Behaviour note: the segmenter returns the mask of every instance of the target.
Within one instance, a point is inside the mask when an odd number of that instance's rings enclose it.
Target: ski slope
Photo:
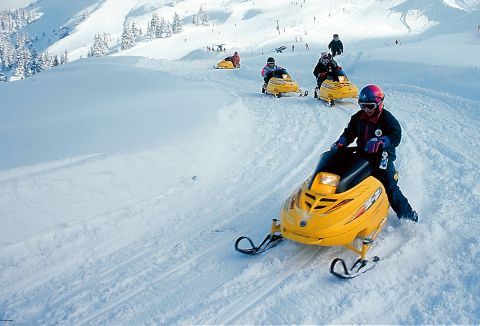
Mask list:
[[[336,257],[355,259],[346,249],[306,246],[286,241],[259,257],[246,257],[233,250],[234,239],[244,234],[259,242],[269,232],[271,218],[277,218],[284,200],[313,170],[320,154],[336,140],[357,108],[354,99],[330,108],[311,97],[271,98],[261,94],[260,70],[270,52],[251,51],[248,44],[239,42],[242,68],[234,71],[215,70],[210,67],[226,55],[204,52],[202,47],[179,38],[142,43],[125,53],[103,58],[77,60],[22,81],[0,84],[0,147],[2,151],[0,170],[0,319],[22,324],[114,325],[165,324],[479,324],[480,318],[479,236],[480,194],[478,137],[480,94],[480,38],[473,25],[469,31],[409,33],[397,47],[384,37],[355,42],[338,60],[357,87],[376,82],[386,93],[385,106],[399,119],[404,133],[395,164],[400,173],[399,185],[419,215],[419,223],[400,222],[391,210],[388,223],[368,254],[382,257],[377,267],[353,281],[339,281],[328,272],[329,263]],[[300,85],[311,92],[315,83],[311,72],[331,33],[312,38],[310,52],[302,48],[274,55]],[[237,2],[213,8],[238,12],[251,1]],[[401,19],[394,12],[390,17],[393,30],[405,33]],[[180,52],[170,54],[158,49],[161,42],[172,42]],[[414,10],[425,1],[395,1]],[[278,6],[279,15],[293,8],[287,3]],[[261,14],[250,18],[252,25],[264,22]],[[260,38],[253,30],[244,34],[245,39]],[[450,22],[439,12],[439,27]],[[296,7],[295,16],[312,18]],[[386,4],[370,14],[381,16]],[[473,4],[466,13],[479,15]],[[281,40],[263,40],[270,47]],[[468,1],[447,3],[468,6]],[[462,52],[461,60],[454,60],[455,53]],[[362,16],[352,9],[352,18]]]

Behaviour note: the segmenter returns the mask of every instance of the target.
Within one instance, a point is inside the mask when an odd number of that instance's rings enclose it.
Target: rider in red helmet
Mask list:
[[[356,140],[360,155],[369,161],[373,176],[375,177],[384,185],[392,208],[400,219],[406,219],[418,222],[418,214],[412,208],[407,199],[402,193],[397,184],[396,171],[393,163],[396,158],[396,147],[400,144],[401,138],[401,127],[398,121],[390,112],[385,109],[383,103],[385,96],[381,88],[376,85],[367,85],[360,91],[358,102],[360,106],[360,110],[352,116],[347,126],[342,134],[336,142],[332,145],[332,150],[341,149]]]

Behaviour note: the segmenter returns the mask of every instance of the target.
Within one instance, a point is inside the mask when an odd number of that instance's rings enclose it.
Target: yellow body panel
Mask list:
[[[284,75],[284,78],[280,78],[272,77],[267,84],[266,93],[276,95],[290,93],[297,93],[297,94],[301,93],[299,86],[297,82],[293,81],[289,75]]]
[[[307,189],[308,181],[303,184],[297,191],[288,198],[281,212],[280,225],[280,230],[283,237],[302,243],[311,245],[332,246],[349,245],[358,237],[366,237],[381,227],[386,220],[388,213],[389,203],[383,185],[376,179],[370,176],[358,185],[342,193],[326,195]],[[365,203],[368,203],[374,193],[378,194],[373,202],[363,214],[359,214],[359,210],[363,208]]]
[[[352,83],[348,80],[346,76],[339,76],[341,82],[336,82],[332,80],[328,79],[323,82],[319,90],[318,94],[318,98],[327,102],[338,99],[349,98],[358,98],[358,88]]]
[[[219,69],[234,69],[238,68],[233,65],[232,61],[227,60],[223,60],[218,63],[216,68]]]

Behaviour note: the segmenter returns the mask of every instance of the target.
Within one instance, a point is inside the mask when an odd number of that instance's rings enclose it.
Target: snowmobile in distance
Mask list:
[[[338,81],[334,81],[333,77],[329,75],[325,81],[321,85],[320,89],[316,86],[314,93],[314,98],[325,101],[329,106],[333,105],[335,100],[339,99],[350,98],[358,98],[358,88],[350,81],[342,70],[338,70],[337,73],[338,77]]]
[[[214,69],[239,69],[241,65],[235,66],[232,61],[223,59],[225,60],[221,60],[216,66],[213,66]]]
[[[386,192],[381,182],[372,176],[368,161],[358,155],[356,147],[349,147],[339,150],[331,150],[322,154],[312,175],[291,194],[284,204],[280,214],[280,220],[273,219],[270,232],[260,245],[255,246],[250,238],[243,236],[238,238],[235,243],[235,249],[241,253],[253,255],[263,252],[273,247],[285,238],[302,244],[324,246],[343,246],[360,256],[349,270],[344,260],[339,258],[334,259],[330,266],[330,272],[340,278],[346,279],[353,278],[369,270],[375,266],[379,258],[374,256],[370,261],[366,259],[368,251],[386,223],[388,214],[389,204]],[[239,246],[242,242],[247,243],[251,247]]]
[[[298,83],[294,81],[285,69],[279,69],[274,71],[267,85],[264,84],[262,87],[262,93],[272,95],[277,98],[283,96],[287,95],[307,96],[309,91],[302,91],[299,87]]]

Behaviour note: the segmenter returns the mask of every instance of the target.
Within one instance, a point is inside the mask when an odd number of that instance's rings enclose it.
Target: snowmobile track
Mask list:
[[[287,260],[289,267],[287,271],[282,265],[282,271],[275,275],[277,277],[272,277],[268,282],[250,293],[240,298],[236,298],[235,300],[230,300],[229,304],[220,308],[219,310],[215,310],[214,317],[209,318],[200,322],[200,324],[236,324],[236,318],[241,315],[258,302],[273,292],[283,283],[297,272],[310,263],[318,254],[321,251],[319,247],[314,252],[307,253],[307,251],[311,251],[310,248],[306,248]]]

